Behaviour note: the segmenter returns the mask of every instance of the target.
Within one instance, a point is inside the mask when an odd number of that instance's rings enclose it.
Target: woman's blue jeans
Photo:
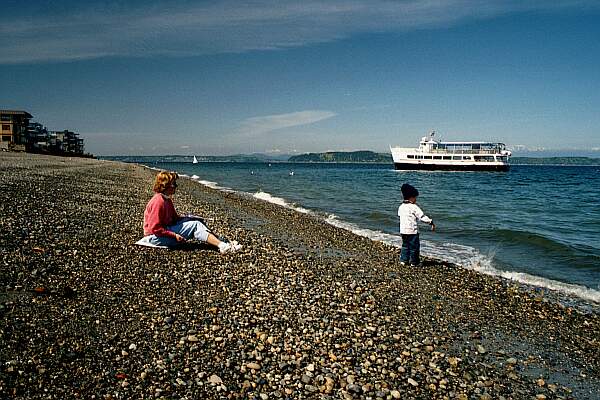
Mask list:
[[[209,229],[199,220],[187,218],[183,217],[175,224],[167,227],[168,230],[178,234],[186,239],[195,239],[202,242],[206,242],[210,233]],[[157,246],[163,246],[172,247],[177,246],[179,242],[175,238],[151,235],[149,238],[149,242]]]

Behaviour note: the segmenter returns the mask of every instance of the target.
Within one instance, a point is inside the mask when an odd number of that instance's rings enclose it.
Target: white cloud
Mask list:
[[[330,111],[320,110],[307,110],[290,113],[264,116],[248,118],[241,123],[239,132],[248,135],[257,135],[281,129],[310,124],[334,117],[336,113]]]
[[[43,15],[27,14],[5,21],[0,26],[0,64],[77,60],[111,56],[185,56],[257,50],[272,50],[338,40],[362,33],[400,31],[452,25],[466,20],[489,18],[510,13],[526,11],[542,11],[566,8],[599,7],[598,1],[588,0],[522,1],[510,0],[407,0],[403,1],[383,0],[308,0],[301,2],[277,0],[260,0],[249,2],[230,0],[193,5],[163,1],[147,2],[141,7],[127,9],[122,3],[102,4],[96,9],[77,9],[77,2],[71,7],[62,7],[60,11]]]

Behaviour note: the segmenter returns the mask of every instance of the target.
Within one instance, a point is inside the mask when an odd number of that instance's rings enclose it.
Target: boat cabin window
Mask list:
[[[453,156],[452,159],[455,160],[462,160],[462,156]]]
[[[491,162],[495,161],[494,158],[494,156],[475,156],[475,161],[487,162]]]
[[[463,156],[463,160],[471,160],[471,156]]]
[[[413,155],[407,155],[407,158],[410,159],[414,159],[415,156]]]
[[[432,157],[433,156],[425,156],[422,158],[426,159],[430,159],[431,161]]]
[[[505,156],[497,156],[496,158],[498,161],[505,162],[507,161],[507,157]]]
[[[442,156],[433,156],[433,159],[436,160],[441,160],[442,158]]]
[[[450,156],[443,156],[443,160],[450,160],[453,158]]]
[[[418,155],[414,157],[417,159],[423,159],[423,156],[422,155]]]

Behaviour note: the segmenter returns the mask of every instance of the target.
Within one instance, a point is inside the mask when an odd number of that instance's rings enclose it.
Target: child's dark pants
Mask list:
[[[402,245],[400,261],[406,263],[410,262],[411,265],[418,265],[420,262],[420,248],[419,233],[415,234],[402,234]]]

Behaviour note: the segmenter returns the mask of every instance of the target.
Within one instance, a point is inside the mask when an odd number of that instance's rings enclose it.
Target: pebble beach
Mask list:
[[[151,249],[134,245],[142,236],[143,209],[152,195],[151,185],[156,172],[139,165],[117,162],[10,153],[0,153],[0,260],[0,398],[31,399],[126,399],[131,398],[210,399],[600,399],[600,313],[597,303],[582,307],[564,304],[548,293],[428,258],[420,269],[400,265],[398,248],[361,237],[305,214],[236,193],[223,193],[181,177],[174,202],[178,212],[200,215],[217,235],[245,245],[241,252],[224,256],[209,246],[190,242],[175,250]]]

